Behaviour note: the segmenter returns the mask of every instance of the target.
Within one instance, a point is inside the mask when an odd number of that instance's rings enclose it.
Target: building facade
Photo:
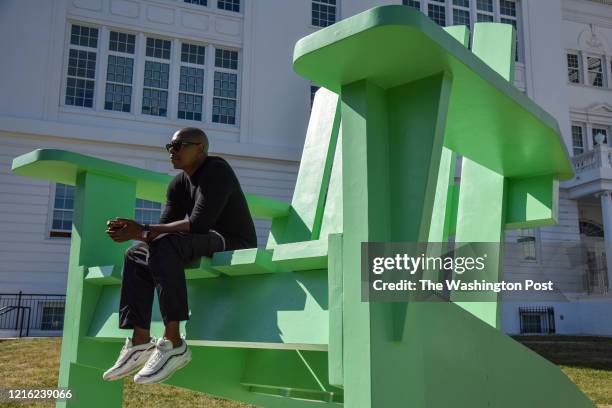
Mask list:
[[[3,58],[0,67],[0,208],[0,309],[24,300],[25,294],[65,294],[74,191],[73,187],[19,176],[9,171],[13,158],[37,148],[65,149],[169,174],[176,174],[163,147],[176,129],[187,126],[202,127],[210,137],[210,154],[223,156],[234,167],[245,192],[290,201],[296,179],[313,93],[318,87],[295,74],[291,65],[293,46],[299,38],[376,5],[397,4],[417,8],[441,25],[494,21],[515,25],[518,34],[515,86],[556,117],[576,168],[577,178],[561,185],[558,226],[508,232],[507,239],[521,249],[505,257],[505,280],[546,272],[563,289],[564,299],[547,302],[505,302],[503,310],[503,328],[507,333],[544,332],[612,335],[612,296],[610,292],[612,253],[604,243],[612,240],[611,161],[608,144],[612,129],[612,2],[606,0],[117,0],[7,0],[0,3],[0,48]],[[61,333],[62,301],[40,297],[31,299],[32,333]],[[164,204],[137,200],[136,220],[155,223]],[[0,315],[0,333],[15,335],[16,310]],[[266,244],[269,222],[256,219],[259,247]],[[560,257],[558,247],[569,248]]]

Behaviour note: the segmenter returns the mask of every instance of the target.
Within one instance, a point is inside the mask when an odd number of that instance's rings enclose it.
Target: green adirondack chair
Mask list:
[[[313,406],[314,401],[342,401],[342,389],[326,384],[327,314],[327,233],[341,232],[341,162],[336,148],[340,127],[337,95],[321,88],[315,96],[292,202],[288,203],[248,194],[247,199],[253,217],[273,220],[266,247],[214,253],[212,258],[202,257],[186,267],[191,318],[180,325],[193,351],[193,362],[165,382],[263,406],[286,406],[278,396],[310,398],[296,406]],[[129,243],[117,244],[104,234],[105,220],[113,216],[134,217],[136,197],[162,202],[171,176],[68,151],[49,149],[38,149],[14,159],[12,169],[16,174],[45,179],[76,186],[63,343],[59,385],[76,390],[77,396],[65,406],[95,406],[121,403],[122,383],[101,382],[101,371],[114,361],[123,340],[132,331],[119,329],[117,309],[124,253]],[[164,332],[156,294],[151,332],[159,336]],[[96,395],[85,395],[84,389],[97,389]],[[105,400],[96,396],[104,389]],[[114,200],[105,199],[112,190]],[[263,370],[262,364],[273,364]]]
[[[360,250],[363,241],[444,241],[453,233],[457,242],[499,240],[504,228],[552,223],[556,216],[557,180],[570,178],[573,172],[554,120],[498,74],[512,54],[507,48],[513,32],[499,25],[476,25],[472,53],[454,39],[466,44],[467,29],[453,26],[446,32],[412,8],[389,5],[369,10],[299,40],[294,52],[294,69],[301,75],[322,85],[315,98],[292,203],[248,195],[249,207],[254,217],[273,220],[266,248],[219,252],[186,268],[191,316],[180,327],[193,351],[193,362],[174,374],[166,383],[265,407],[318,407],[325,406],[370,407],[594,407],[559,369],[498,330],[496,301],[487,306],[448,302],[382,303],[361,301]],[[59,386],[73,390],[73,398],[56,406],[120,406],[123,382],[102,382],[102,372],[112,364],[128,331],[118,329],[117,309],[123,257],[128,244],[116,244],[104,234],[105,220],[113,216],[134,218],[135,197],[162,202],[170,176],[66,151],[39,149],[14,159],[14,173],[74,185],[76,190]],[[460,187],[453,185],[455,155],[460,154],[465,162]],[[151,330],[157,336],[163,332],[156,297]],[[504,44],[497,56],[488,42],[489,33]],[[472,211],[484,211],[485,217],[476,221]],[[535,163],[534,158],[543,151],[548,155]],[[116,200],[105,199],[111,189]],[[498,279],[499,268],[489,278]],[[515,134],[503,127],[515,126]]]

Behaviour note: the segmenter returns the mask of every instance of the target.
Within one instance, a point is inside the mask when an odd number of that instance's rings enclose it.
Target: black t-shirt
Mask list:
[[[227,250],[257,247],[257,239],[254,224],[243,192],[234,171],[226,160],[218,156],[208,156],[203,163],[190,177],[183,171],[175,176],[169,184],[167,191],[167,200],[165,209],[160,218],[160,223],[164,224],[184,219],[187,214],[191,223],[191,233],[206,233],[211,229],[216,231],[224,237]]]

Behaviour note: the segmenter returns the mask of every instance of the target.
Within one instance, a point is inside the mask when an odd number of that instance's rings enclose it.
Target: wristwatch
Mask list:
[[[144,224],[143,229],[142,238],[145,240],[147,240],[150,233],[150,225],[148,224]]]

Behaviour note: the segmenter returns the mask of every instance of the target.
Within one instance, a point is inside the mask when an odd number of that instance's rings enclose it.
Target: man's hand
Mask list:
[[[133,220],[122,218],[116,218],[114,219],[107,220],[107,228],[105,232],[116,242],[122,242],[134,239],[138,240],[142,240],[142,235],[144,226]]]

